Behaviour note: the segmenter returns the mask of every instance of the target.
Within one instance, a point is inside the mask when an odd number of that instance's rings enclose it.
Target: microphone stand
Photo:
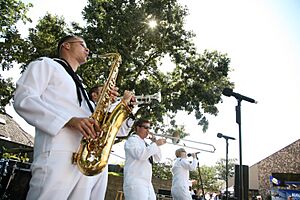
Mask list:
[[[241,103],[242,99],[239,98],[237,99],[238,103],[236,107],[236,122],[239,126],[239,158],[240,162],[239,167],[239,196],[238,196],[240,200],[244,200],[244,190],[243,185],[244,187],[243,180],[243,176],[242,159],[242,142],[241,125]],[[237,187],[236,185],[235,187]]]
[[[226,139],[226,171],[225,169],[226,173],[225,177],[226,185],[226,200],[228,200],[228,149],[229,143],[228,142],[228,138],[224,138]]]
[[[197,165],[199,177],[200,185],[202,193],[202,195],[204,199],[205,200],[205,195],[204,190],[203,183],[201,175],[201,169],[200,171],[199,161],[197,156],[196,154],[196,158],[198,161]]]
[[[239,169],[239,200],[244,200],[246,196],[246,199],[248,194],[244,196],[244,193],[246,193],[243,182],[243,174],[242,155],[242,142],[241,123],[241,101],[243,100],[247,101],[251,103],[257,103],[255,100],[237,93],[235,93],[229,88],[224,88],[223,92],[221,93],[224,94],[224,95],[229,97],[231,96],[235,97],[237,99],[238,103],[236,107],[236,122],[239,126],[239,156],[240,160]],[[248,190],[246,191],[248,192]]]

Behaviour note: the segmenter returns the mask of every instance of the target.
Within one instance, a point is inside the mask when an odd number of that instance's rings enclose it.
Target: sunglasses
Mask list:
[[[150,129],[150,126],[141,125],[140,127],[142,127],[146,129]]]

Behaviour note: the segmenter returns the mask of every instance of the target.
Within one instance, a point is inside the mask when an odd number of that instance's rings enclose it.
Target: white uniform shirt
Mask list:
[[[126,142],[124,146],[126,159],[124,169],[124,187],[139,184],[147,186],[151,185],[152,175],[152,166],[148,159],[151,156],[153,156],[153,160],[157,162],[161,160],[161,151],[159,147],[154,143],[153,143],[146,147],[145,141],[138,136],[139,135],[133,134],[135,135],[130,136]]]
[[[88,117],[92,114],[88,107],[86,100],[82,98],[81,106],[79,106],[75,83],[64,67],[52,59],[45,57],[29,63],[28,68],[17,82],[17,87],[14,98],[14,105],[16,112],[26,120],[30,124],[36,128],[34,152],[36,156],[41,153],[53,150],[60,150],[76,152],[78,149],[82,135],[74,129],[64,128],[64,125],[73,117]],[[124,123],[128,120],[125,120],[121,128],[122,130],[118,132],[118,136],[123,136],[129,132]]]
[[[134,120],[133,118],[129,117],[122,123],[122,124],[117,134],[117,137],[121,137],[120,138],[129,136],[129,134],[135,121]],[[121,99],[118,99],[117,101],[112,104],[109,110],[109,112],[112,112],[115,107],[120,103]],[[131,112],[134,116],[140,108],[138,107],[140,106],[134,105]]]
[[[191,164],[186,158],[176,158],[176,159],[171,170],[172,170],[173,177],[172,182],[172,187],[186,187],[188,188],[190,184],[189,179],[189,171],[192,171],[196,169],[198,161],[195,157],[192,162]]]
[[[32,62],[28,66],[28,68],[17,82],[17,85],[14,98],[14,107],[17,113],[25,119],[30,124],[35,127],[36,132],[35,137],[35,143],[34,150],[35,158],[38,154],[52,150],[75,151],[78,149],[82,135],[77,131],[66,128],[63,126],[73,117],[87,117],[91,115],[91,112],[88,107],[87,102],[83,99],[80,107],[79,105],[74,81],[64,68],[64,67],[52,59],[44,57]]]
[[[134,120],[132,118],[128,118],[126,119],[125,119],[120,128],[117,134],[117,137],[124,137],[128,136],[129,133],[134,123]],[[121,100],[117,100],[119,101],[114,102],[109,109],[109,112],[112,112],[115,107],[121,102]]]

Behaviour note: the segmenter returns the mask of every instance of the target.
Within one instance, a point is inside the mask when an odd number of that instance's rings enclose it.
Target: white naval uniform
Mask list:
[[[72,153],[77,151],[82,137],[79,131],[63,126],[73,117],[89,117],[91,114],[86,101],[83,97],[81,106],[79,106],[75,83],[71,77],[61,65],[52,59],[44,57],[30,63],[28,68],[17,82],[17,85],[14,98],[14,107],[18,114],[22,116],[27,122],[35,127],[34,158],[31,168],[32,170],[32,178],[30,182],[30,189],[27,196],[27,200],[90,200],[103,200],[105,196],[107,181],[107,168],[103,173],[89,177],[84,175],[78,170],[77,165],[73,165],[71,162]]]
[[[139,135],[134,134],[128,138],[124,145],[125,153],[126,158],[124,168],[124,182],[123,187],[125,198],[127,200],[155,200],[156,197],[152,183],[152,165],[148,160],[150,156],[153,156],[153,160],[156,162],[160,161],[161,157],[161,151],[157,144],[153,143],[146,147],[145,141],[138,136]]]
[[[190,184],[189,181],[189,171],[192,171],[196,169],[198,161],[195,157],[192,162],[191,164],[186,158],[176,158],[176,159],[171,170],[173,175],[171,193],[174,200],[192,200],[192,198],[189,189]]]
[[[128,118],[124,120],[117,134],[117,137],[122,137],[120,138],[128,136],[129,133],[134,123],[134,120],[132,118]],[[109,112],[112,112],[115,107],[121,102],[121,100],[117,100],[119,101],[114,102],[111,106],[109,110]]]

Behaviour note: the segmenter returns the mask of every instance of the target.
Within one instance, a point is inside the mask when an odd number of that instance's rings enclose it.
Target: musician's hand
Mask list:
[[[110,94],[109,94],[111,98],[111,101],[114,102],[118,99],[117,98],[119,95],[118,90],[120,89],[117,87],[113,87],[111,91],[110,89]]]
[[[152,142],[156,142],[156,138],[154,134],[150,132],[148,132],[148,136],[151,136],[149,138]]]
[[[192,158],[196,158],[196,154],[195,153],[191,153]]]
[[[154,142],[158,145],[156,146],[160,146],[166,143],[166,139],[159,138],[161,139],[158,139]]]
[[[79,131],[84,137],[89,138],[96,138],[97,135],[99,135],[100,129],[100,128],[98,124],[94,119],[87,118],[83,118],[73,117],[65,124],[65,127],[67,127],[75,129]]]
[[[135,105],[137,104],[136,99],[133,92],[131,91],[125,90],[124,92],[123,99],[126,103],[128,105]]]

